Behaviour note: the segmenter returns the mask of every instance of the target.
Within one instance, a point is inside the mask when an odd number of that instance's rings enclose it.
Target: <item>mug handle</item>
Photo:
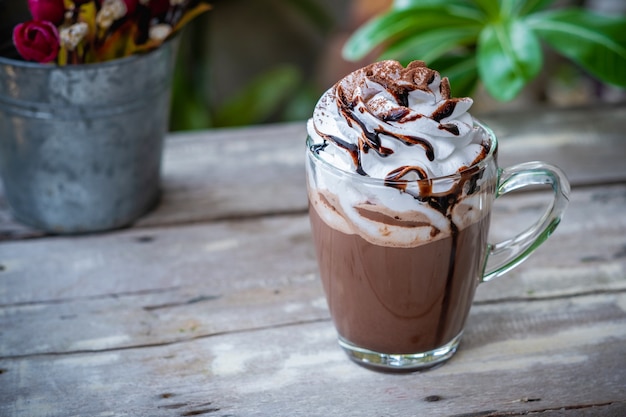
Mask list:
[[[538,220],[527,229],[511,239],[488,245],[486,268],[481,282],[487,282],[506,273],[521,263],[542,243],[552,234],[560,222],[563,213],[569,202],[570,185],[564,173],[558,168],[547,163],[535,161],[518,164],[504,169],[499,169],[498,182],[496,193],[496,198],[515,190],[532,185],[548,185],[552,187],[553,197],[552,203]]]

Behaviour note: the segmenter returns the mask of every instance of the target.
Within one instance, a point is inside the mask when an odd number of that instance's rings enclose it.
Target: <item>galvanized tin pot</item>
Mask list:
[[[152,52],[102,63],[60,67],[0,58],[0,176],[3,180],[6,200],[17,220],[48,232],[65,234],[103,231],[128,225],[152,208],[158,200],[163,139],[167,130],[173,69],[179,38],[177,37]]]

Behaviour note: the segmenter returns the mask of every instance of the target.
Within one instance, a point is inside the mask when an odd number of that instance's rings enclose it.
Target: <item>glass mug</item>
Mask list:
[[[421,370],[444,362],[453,356],[459,344],[477,285],[502,275],[523,261],[555,230],[567,205],[570,188],[567,179],[560,169],[543,162],[529,162],[502,169],[497,166],[497,138],[485,124],[474,122],[492,142],[484,160],[458,174],[444,177],[396,183],[364,176],[336,168],[321,158],[311,138],[307,138],[306,165],[310,218],[320,274],[329,309],[337,332],[340,345],[352,360],[367,367],[390,370]],[[499,196],[523,187],[540,184],[552,186],[553,201],[539,220],[514,238],[493,245],[487,242],[492,204]]]

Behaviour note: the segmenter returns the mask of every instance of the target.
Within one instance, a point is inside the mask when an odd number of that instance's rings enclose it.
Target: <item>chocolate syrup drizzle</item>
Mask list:
[[[367,79],[379,85],[392,95],[399,106],[389,109],[377,116],[381,122],[377,127],[369,130],[357,112],[364,113],[370,108],[364,102],[367,98],[354,94],[355,84],[338,82],[333,88],[338,111],[350,127],[359,129],[360,134],[356,144],[350,143],[336,136],[324,133],[315,127],[317,134],[324,139],[347,151],[353,161],[357,174],[368,176],[361,163],[361,153],[367,153],[372,150],[382,157],[393,154],[393,150],[382,145],[381,135],[396,139],[409,146],[417,145],[422,147],[428,160],[433,161],[435,157],[434,148],[428,140],[419,136],[395,133],[384,127],[390,123],[407,123],[426,116],[411,111],[409,107],[409,93],[418,89],[432,94],[429,86],[434,82],[437,74],[434,70],[430,69],[421,61],[414,61],[405,68],[398,64],[393,70],[397,71],[397,78],[390,77],[385,73],[390,68],[378,67],[376,63],[364,68],[362,72]],[[450,87],[447,78],[442,78],[438,89],[444,102],[428,117],[440,124],[439,129],[447,131],[456,136],[460,135],[458,127],[452,123],[440,123],[444,119],[453,115],[459,99],[450,97]],[[390,172],[387,178],[388,185],[406,189],[400,184],[401,176],[397,173],[414,171],[425,174],[422,167],[406,166]],[[425,178],[424,174],[419,178]]]

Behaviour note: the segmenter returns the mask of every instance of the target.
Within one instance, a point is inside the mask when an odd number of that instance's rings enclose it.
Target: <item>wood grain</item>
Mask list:
[[[616,294],[609,297],[592,296],[529,303],[509,302],[494,306],[475,306],[458,355],[441,368],[418,374],[384,374],[370,371],[351,363],[336,344],[334,329],[329,321],[270,327],[251,331],[221,334],[150,347],[56,354],[0,360],[4,385],[14,387],[11,391],[1,390],[0,415],[57,416],[94,415],[178,416],[207,414],[241,416],[362,416],[364,410],[374,416],[458,416],[467,414],[502,416],[569,410],[584,411],[588,414],[567,413],[563,415],[618,415],[626,409],[623,389],[626,383],[626,368],[618,360],[626,355],[625,294]]]

